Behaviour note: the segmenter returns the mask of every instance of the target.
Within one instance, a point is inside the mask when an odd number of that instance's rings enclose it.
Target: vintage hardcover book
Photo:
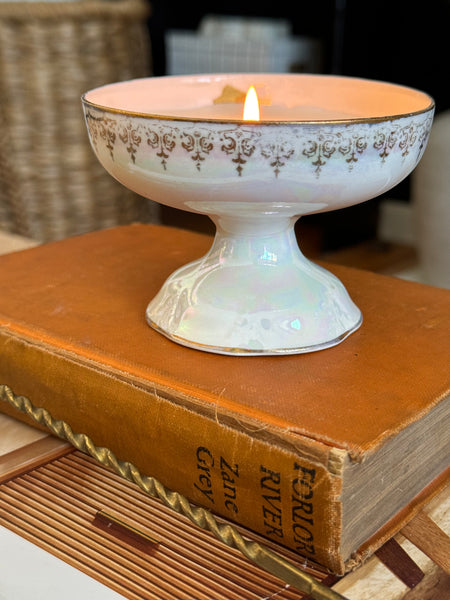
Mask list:
[[[399,529],[449,477],[450,292],[359,270],[327,266],[341,279],[364,314],[363,327],[337,347],[310,354],[286,356],[240,357],[209,354],[177,345],[151,329],[145,322],[145,307],[172,270],[204,254],[211,244],[207,236],[159,226],[133,225],[91,233],[0,257],[0,382],[88,437],[98,446],[106,446],[119,458],[215,513],[242,525],[339,574],[359,564]],[[0,402],[0,410],[16,417],[22,416],[6,402]]]

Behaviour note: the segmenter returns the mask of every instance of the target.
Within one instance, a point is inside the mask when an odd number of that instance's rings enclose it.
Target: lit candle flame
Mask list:
[[[243,120],[248,121],[260,121],[260,112],[258,99],[257,94],[255,89],[252,85],[248,91],[245,99],[243,115]]]

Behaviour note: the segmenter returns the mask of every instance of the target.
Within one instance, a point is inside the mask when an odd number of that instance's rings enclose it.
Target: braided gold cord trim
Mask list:
[[[181,494],[168,490],[155,478],[141,475],[135,466],[128,462],[118,460],[109,448],[96,446],[86,434],[74,433],[66,422],[54,419],[46,409],[35,407],[29,399],[23,396],[16,396],[8,386],[0,384],[0,399],[7,402],[16,409],[24,413],[38,424],[43,425],[53,434],[68,441],[77,449],[88,454],[104,466],[112,468],[117,474],[134,483],[142,490],[151,496],[160,499],[166,506],[183,515],[200,528],[210,531],[221,541],[230,547],[238,549],[246,558],[300,591],[308,594],[315,600],[346,600],[343,596],[320,583],[311,575],[302,571],[285,559],[256,542],[245,540],[233,526],[218,522],[211,512],[203,508],[194,506]]]

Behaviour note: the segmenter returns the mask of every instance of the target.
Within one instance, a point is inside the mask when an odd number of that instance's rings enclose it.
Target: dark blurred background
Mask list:
[[[176,3],[171,0],[152,0],[152,16],[149,22],[153,57],[153,70],[155,75],[167,75],[167,48],[164,41],[168,30],[197,30],[205,15],[216,15],[281,18],[290,21],[293,36],[304,36],[318,41],[321,49],[321,72],[325,73],[370,78],[402,84],[421,89],[435,98],[437,114],[450,108],[450,95],[448,89],[448,42],[450,19],[450,0],[429,0],[425,3],[416,3],[404,0],[380,0],[376,2],[356,0],[317,0],[313,2],[297,1],[280,1],[271,3],[215,2]],[[320,230],[321,251],[331,251],[344,245],[353,245],[376,236],[380,198],[359,205],[331,213],[303,218],[312,230]],[[388,193],[390,198],[405,202],[410,201],[410,179],[408,178]],[[163,218],[182,226],[189,217],[164,209]]]
[[[402,0],[380,0],[376,2],[356,0],[317,0],[313,2],[289,1],[261,4],[238,2],[210,2],[180,3],[169,0],[152,0],[152,16],[149,22],[152,44],[155,75],[166,75],[164,32],[171,29],[197,29],[203,17],[208,14],[239,16],[283,18],[291,22],[293,35],[306,36],[316,38],[321,42],[323,51],[323,72],[379,79],[412,86],[425,90],[435,98],[438,110],[449,108],[450,98],[448,89],[449,57],[448,43],[450,20],[450,2],[446,0],[428,0],[425,4]]]

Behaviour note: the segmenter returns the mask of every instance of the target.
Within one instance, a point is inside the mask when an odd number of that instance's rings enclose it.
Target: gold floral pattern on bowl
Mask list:
[[[91,140],[96,149],[101,142],[108,149],[113,160],[116,144],[123,143],[133,164],[144,147],[159,159],[162,170],[170,170],[170,156],[176,150],[183,149],[191,159],[193,166],[198,172],[207,167],[208,157],[213,151],[221,153],[234,163],[237,176],[243,176],[246,164],[252,156],[263,157],[267,162],[275,177],[279,176],[286,161],[309,162],[317,177],[332,157],[339,155],[344,158],[350,172],[364,153],[375,150],[383,163],[394,152],[400,152],[403,158],[411,152],[416,152],[416,163],[420,159],[431,129],[433,118],[428,112],[421,118],[405,118],[392,121],[361,124],[356,132],[341,124],[326,124],[311,131],[307,126],[278,125],[278,129],[287,129],[288,135],[279,134],[275,142],[270,130],[275,126],[263,124],[252,126],[246,124],[223,128],[222,124],[203,128],[196,123],[159,121],[151,118],[146,119],[144,124],[141,117],[114,115],[114,117],[97,114],[91,107],[86,113],[86,120]]]

